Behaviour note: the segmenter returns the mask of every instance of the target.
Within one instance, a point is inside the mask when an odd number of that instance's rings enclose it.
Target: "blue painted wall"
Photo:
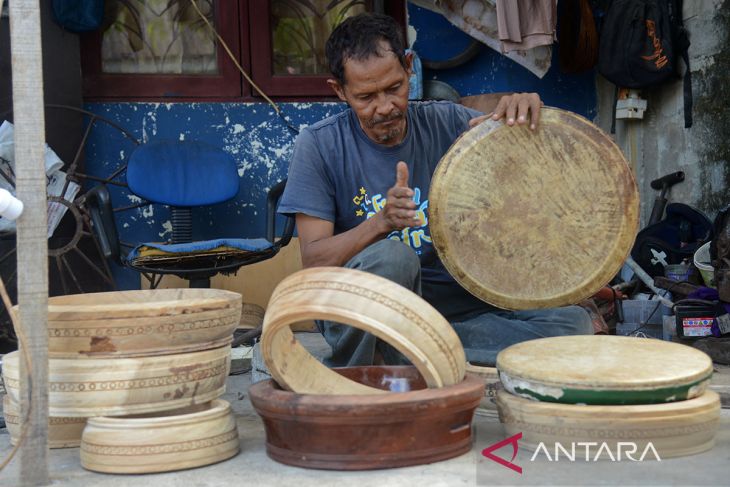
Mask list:
[[[86,108],[121,125],[141,140],[200,140],[223,148],[235,158],[241,178],[239,196],[234,200],[195,212],[196,238],[264,236],[265,230],[265,197],[269,187],[286,177],[288,160],[293,146],[294,138],[267,103],[192,103],[102,102],[86,104]],[[464,65],[447,71],[425,72],[423,76],[448,82],[463,95],[505,91],[537,91],[547,104],[571,110],[591,118],[596,114],[596,100],[594,76],[590,73],[583,75],[562,75],[557,68],[557,59],[544,79],[539,79],[524,68],[485,47],[475,59]],[[468,36],[449,24],[443,17],[409,4],[409,23],[416,30],[417,38],[414,49],[430,59],[445,59],[459,52],[469,41]],[[98,123],[91,134],[86,150],[86,169],[89,174],[105,177],[113,173],[128,157],[135,146],[112,127]],[[117,224],[123,241],[162,241],[170,236],[168,211],[162,206],[132,209],[117,213]],[[280,103],[281,109],[294,126],[303,127],[345,109],[345,104],[330,102]],[[139,288],[139,276],[132,271],[116,268],[114,272],[121,289]],[[115,208],[130,205],[138,201],[123,188],[110,187]]]

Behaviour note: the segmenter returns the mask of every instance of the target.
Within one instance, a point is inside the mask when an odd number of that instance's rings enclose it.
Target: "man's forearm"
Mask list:
[[[379,215],[375,215],[357,226],[343,233],[307,243],[302,252],[303,267],[332,266],[342,266],[358,253],[370,245],[382,239],[390,233],[380,221]]]

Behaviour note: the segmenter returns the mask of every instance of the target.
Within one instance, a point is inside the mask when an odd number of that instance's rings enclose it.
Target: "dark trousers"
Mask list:
[[[405,287],[420,295],[426,296],[430,303],[442,312],[455,330],[463,344],[468,362],[494,366],[498,352],[511,345],[527,340],[551,336],[593,334],[593,327],[588,313],[577,305],[551,309],[512,311],[502,310],[480,302],[463,290],[448,295],[445,300],[440,299],[447,294],[440,292],[439,287],[421,283],[420,261],[413,250],[399,241],[384,239],[366,248],[346,263],[344,267],[365,271],[384,277]],[[371,334],[349,326],[331,322],[318,321],[317,325],[332,349],[332,355],[323,362],[329,366],[344,366],[371,365],[380,359],[387,365],[407,364],[408,360],[392,347]]]

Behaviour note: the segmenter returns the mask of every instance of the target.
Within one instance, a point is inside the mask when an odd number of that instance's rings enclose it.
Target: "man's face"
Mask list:
[[[347,59],[344,64],[344,74],[346,82],[344,86],[332,79],[328,81],[340,99],[348,103],[357,116],[362,128],[369,138],[378,143],[388,146],[398,145],[406,135],[406,117],[408,98],[411,55],[406,56],[408,69],[404,69],[395,54],[388,49],[388,43],[382,42],[381,56],[371,56],[364,60]]]

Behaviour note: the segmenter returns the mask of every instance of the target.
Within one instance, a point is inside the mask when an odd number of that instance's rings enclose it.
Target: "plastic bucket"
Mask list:
[[[710,260],[710,242],[707,242],[696,251],[694,255],[694,264],[698,269],[706,286],[710,287],[714,287],[714,270],[713,266],[709,264]]]

